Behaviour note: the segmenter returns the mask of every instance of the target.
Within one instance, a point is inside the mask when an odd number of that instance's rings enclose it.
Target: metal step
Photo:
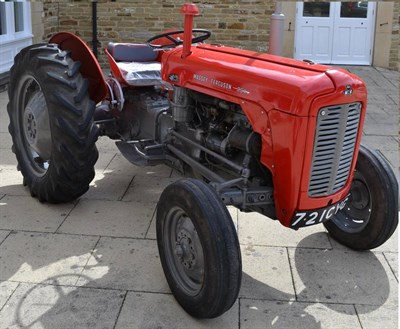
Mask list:
[[[159,144],[148,145],[142,149],[140,146],[140,142],[133,142],[117,141],[116,144],[121,153],[127,160],[136,165],[140,167],[151,166],[157,165],[163,163],[165,159],[164,149],[163,145]]]

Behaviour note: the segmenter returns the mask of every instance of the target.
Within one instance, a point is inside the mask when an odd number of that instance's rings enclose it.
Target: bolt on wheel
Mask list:
[[[22,93],[23,97],[20,99],[19,114],[21,118],[20,122],[22,126],[21,129],[24,132],[23,137],[24,137],[23,146],[28,159],[39,177],[45,174],[49,166],[51,155],[52,142],[51,137],[50,124],[48,111],[44,95],[37,81],[32,76],[27,76],[23,82],[23,89]]]
[[[169,239],[164,240],[167,260],[172,265],[171,272],[174,278],[188,294],[194,296],[198,294],[202,286],[204,279],[204,260],[203,249],[197,232],[191,220],[180,207],[175,207],[170,210],[165,219],[164,231],[164,235],[169,236]]]

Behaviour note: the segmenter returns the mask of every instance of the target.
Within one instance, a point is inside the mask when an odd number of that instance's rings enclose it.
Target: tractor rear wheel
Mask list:
[[[351,187],[349,204],[342,210],[332,217],[330,221],[324,223],[329,233],[335,240],[348,247],[357,250],[367,250],[378,247],[389,239],[394,232],[398,224],[398,184],[395,175],[386,160],[378,153],[361,145],[357,162],[356,169]]]
[[[215,191],[208,185],[201,181],[193,179],[183,179],[168,186],[163,192],[160,198],[157,209],[157,239],[161,262],[170,288],[179,304],[191,315],[198,318],[211,318],[216,317],[229,310],[236,300],[240,289],[242,270],[240,248],[236,231],[229,213],[226,207],[218,197]]]
[[[8,90],[9,100],[7,108],[10,119],[9,129],[13,142],[12,150],[16,155],[19,169],[24,177],[24,184],[28,186],[32,195],[40,200],[54,203],[71,201],[80,196],[88,190],[90,182],[94,177],[94,165],[98,157],[98,152],[95,145],[98,135],[98,129],[94,124],[93,117],[95,106],[94,102],[89,98],[88,90],[89,84],[81,75],[79,69],[81,63],[72,61],[68,52],[60,50],[55,44],[42,44],[30,46],[24,49],[16,56],[14,65],[10,72],[10,82]]]

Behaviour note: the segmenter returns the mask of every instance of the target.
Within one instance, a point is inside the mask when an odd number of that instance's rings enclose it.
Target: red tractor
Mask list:
[[[110,43],[106,50],[111,70],[110,76],[104,77],[96,59],[82,40],[70,33],[57,33],[46,43],[27,47],[17,55],[10,76],[8,109],[13,146],[24,181],[33,196],[42,201],[56,203],[74,200],[87,191],[94,174],[94,167],[98,154],[95,144],[98,136],[107,136],[115,140],[120,152],[136,166],[149,166],[164,163],[189,176],[170,185],[162,192],[157,209],[157,239],[161,261],[169,285],[176,299],[189,314],[201,318],[216,317],[228,310],[236,300],[241,285],[241,254],[236,230],[225,205],[232,205],[245,212],[254,212],[280,221],[282,225],[292,229],[323,223],[332,237],[348,247],[358,250],[367,250],[383,244],[395,231],[398,221],[398,183],[388,163],[377,153],[360,144],[367,105],[367,91],[362,79],[341,69],[213,44],[203,43],[212,34],[206,30],[193,29],[193,17],[198,14],[197,5],[185,4],[181,11],[185,16],[184,30],[170,31],[153,37],[145,44]]]

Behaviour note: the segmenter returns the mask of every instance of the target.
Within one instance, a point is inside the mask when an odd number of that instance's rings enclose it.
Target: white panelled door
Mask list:
[[[332,55],[333,35],[333,21],[331,18],[331,14],[334,3],[322,2],[314,3],[308,2],[306,3],[302,2],[297,4],[295,44],[295,59],[306,59],[321,63],[330,63]]]
[[[297,5],[295,43],[295,50],[294,54],[296,59],[307,59],[318,63],[339,64],[368,65],[372,63],[372,54],[373,38],[375,15],[375,3],[367,1],[360,1],[358,2],[298,2]]]

